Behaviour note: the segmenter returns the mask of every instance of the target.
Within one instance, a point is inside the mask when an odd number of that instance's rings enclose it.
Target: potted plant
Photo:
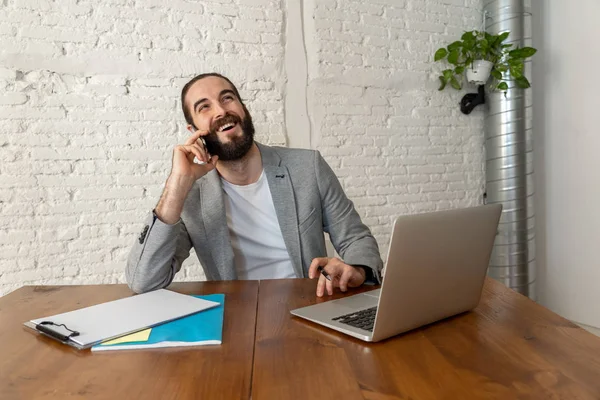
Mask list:
[[[508,38],[510,33],[506,32],[496,35],[475,30],[466,32],[462,35],[461,40],[452,43],[446,47],[438,49],[434,56],[434,61],[446,60],[452,67],[443,71],[439,78],[441,83],[439,90],[443,90],[448,84],[457,91],[462,88],[464,72],[466,72],[468,82],[483,85],[488,81],[490,74],[494,79],[490,88],[503,91],[506,95],[508,88],[507,81],[512,80],[520,88],[529,88],[530,84],[527,78],[523,75],[525,59],[534,55],[537,50],[531,47],[513,48],[513,44],[505,44],[504,41]]]

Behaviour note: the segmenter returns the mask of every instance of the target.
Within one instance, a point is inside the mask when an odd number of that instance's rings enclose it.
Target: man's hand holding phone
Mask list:
[[[211,156],[207,151],[201,137],[208,132],[195,130],[194,133],[185,141],[183,145],[179,145],[174,148],[173,154],[171,174],[167,180],[162,196],[155,210],[155,215],[163,222],[169,224],[175,224],[180,218],[185,200],[195,181],[202,177],[215,168],[218,160],[218,156]]]
[[[194,130],[194,133],[188,138],[183,145],[176,146],[173,153],[173,158],[171,176],[191,179],[191,184],[204,175],[216,167],[216,163],[218,160],[218,156],[211,157],[207,150],[201,137],[208,132],[202,131]]]

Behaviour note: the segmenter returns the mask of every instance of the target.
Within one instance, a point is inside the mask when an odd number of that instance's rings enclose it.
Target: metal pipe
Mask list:
[[[532,140],[531,89],[524,90],[519,88],[512,82],[508,80],[509,88],[506,97],[500,92],[490,92],[486,101],[488,109],[485,117],[486,187],[486,203],[503,203],[503,211],[491,258],[488,275],[521,293],[535,299],[535,247],[533,193],[533,151]],[[531,45],[531,14],[523,0],[484,0],[485,30],[494,35],[510,30],[510,34],[506,42],[521,47]],[[531,62],[525,62],[525,76],[531,79]]]

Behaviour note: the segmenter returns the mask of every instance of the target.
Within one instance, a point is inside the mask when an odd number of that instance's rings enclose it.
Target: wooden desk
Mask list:
[[[132,292],[124,285],[24,287],[0,299],[0,400],[24,399],[114,399],[246,399],[250,397],[258,281],[244,282],[174,283],[169,289],[188,294],[225,293],[224,336],[222,346],[93,353],[89,350],[77,351],[43,336],[27,332],[22,323],[28,320],[129,296]]]
[[[252,399],[362,399],[381,400],[404,399],[504,399],[600,399],[600,339],[521,295],[488,278],[481,303],[475,311],[378,343],[369,344],[292,316],[288,310],[322,301],[314,296],[314,283],[304,280],[264,281],[260,283],[252,391]]]
[[[290,309],[328,300],[315,298],[315,282],[306,280],[279,280],[256,282],[215,282],[174,284],[169,288],[187,294],[226,293],[226,299],[223,346],[214,347],[179,348],[99,353],[75,350],[44,337],[27,332],[21,323],[27,320],[128,296],[132,293],[124,285],[24,287],[0,299],[0,399],[249,399],[360,399],[381,400],[404,399],[600,399],[600,339],[524,297],[491,280],[487,280],[481,304],[475,311],[379,343],[369,344],[291,316]],[[365,286],[351,293],[372,289]]]

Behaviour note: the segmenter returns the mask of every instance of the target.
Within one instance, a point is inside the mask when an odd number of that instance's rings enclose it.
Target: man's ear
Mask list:
[[[187,126],[188,132],[189,130],[192,134],[195,133],[197,129],[196,129],[194,125],[190,124],[188,124]]]

